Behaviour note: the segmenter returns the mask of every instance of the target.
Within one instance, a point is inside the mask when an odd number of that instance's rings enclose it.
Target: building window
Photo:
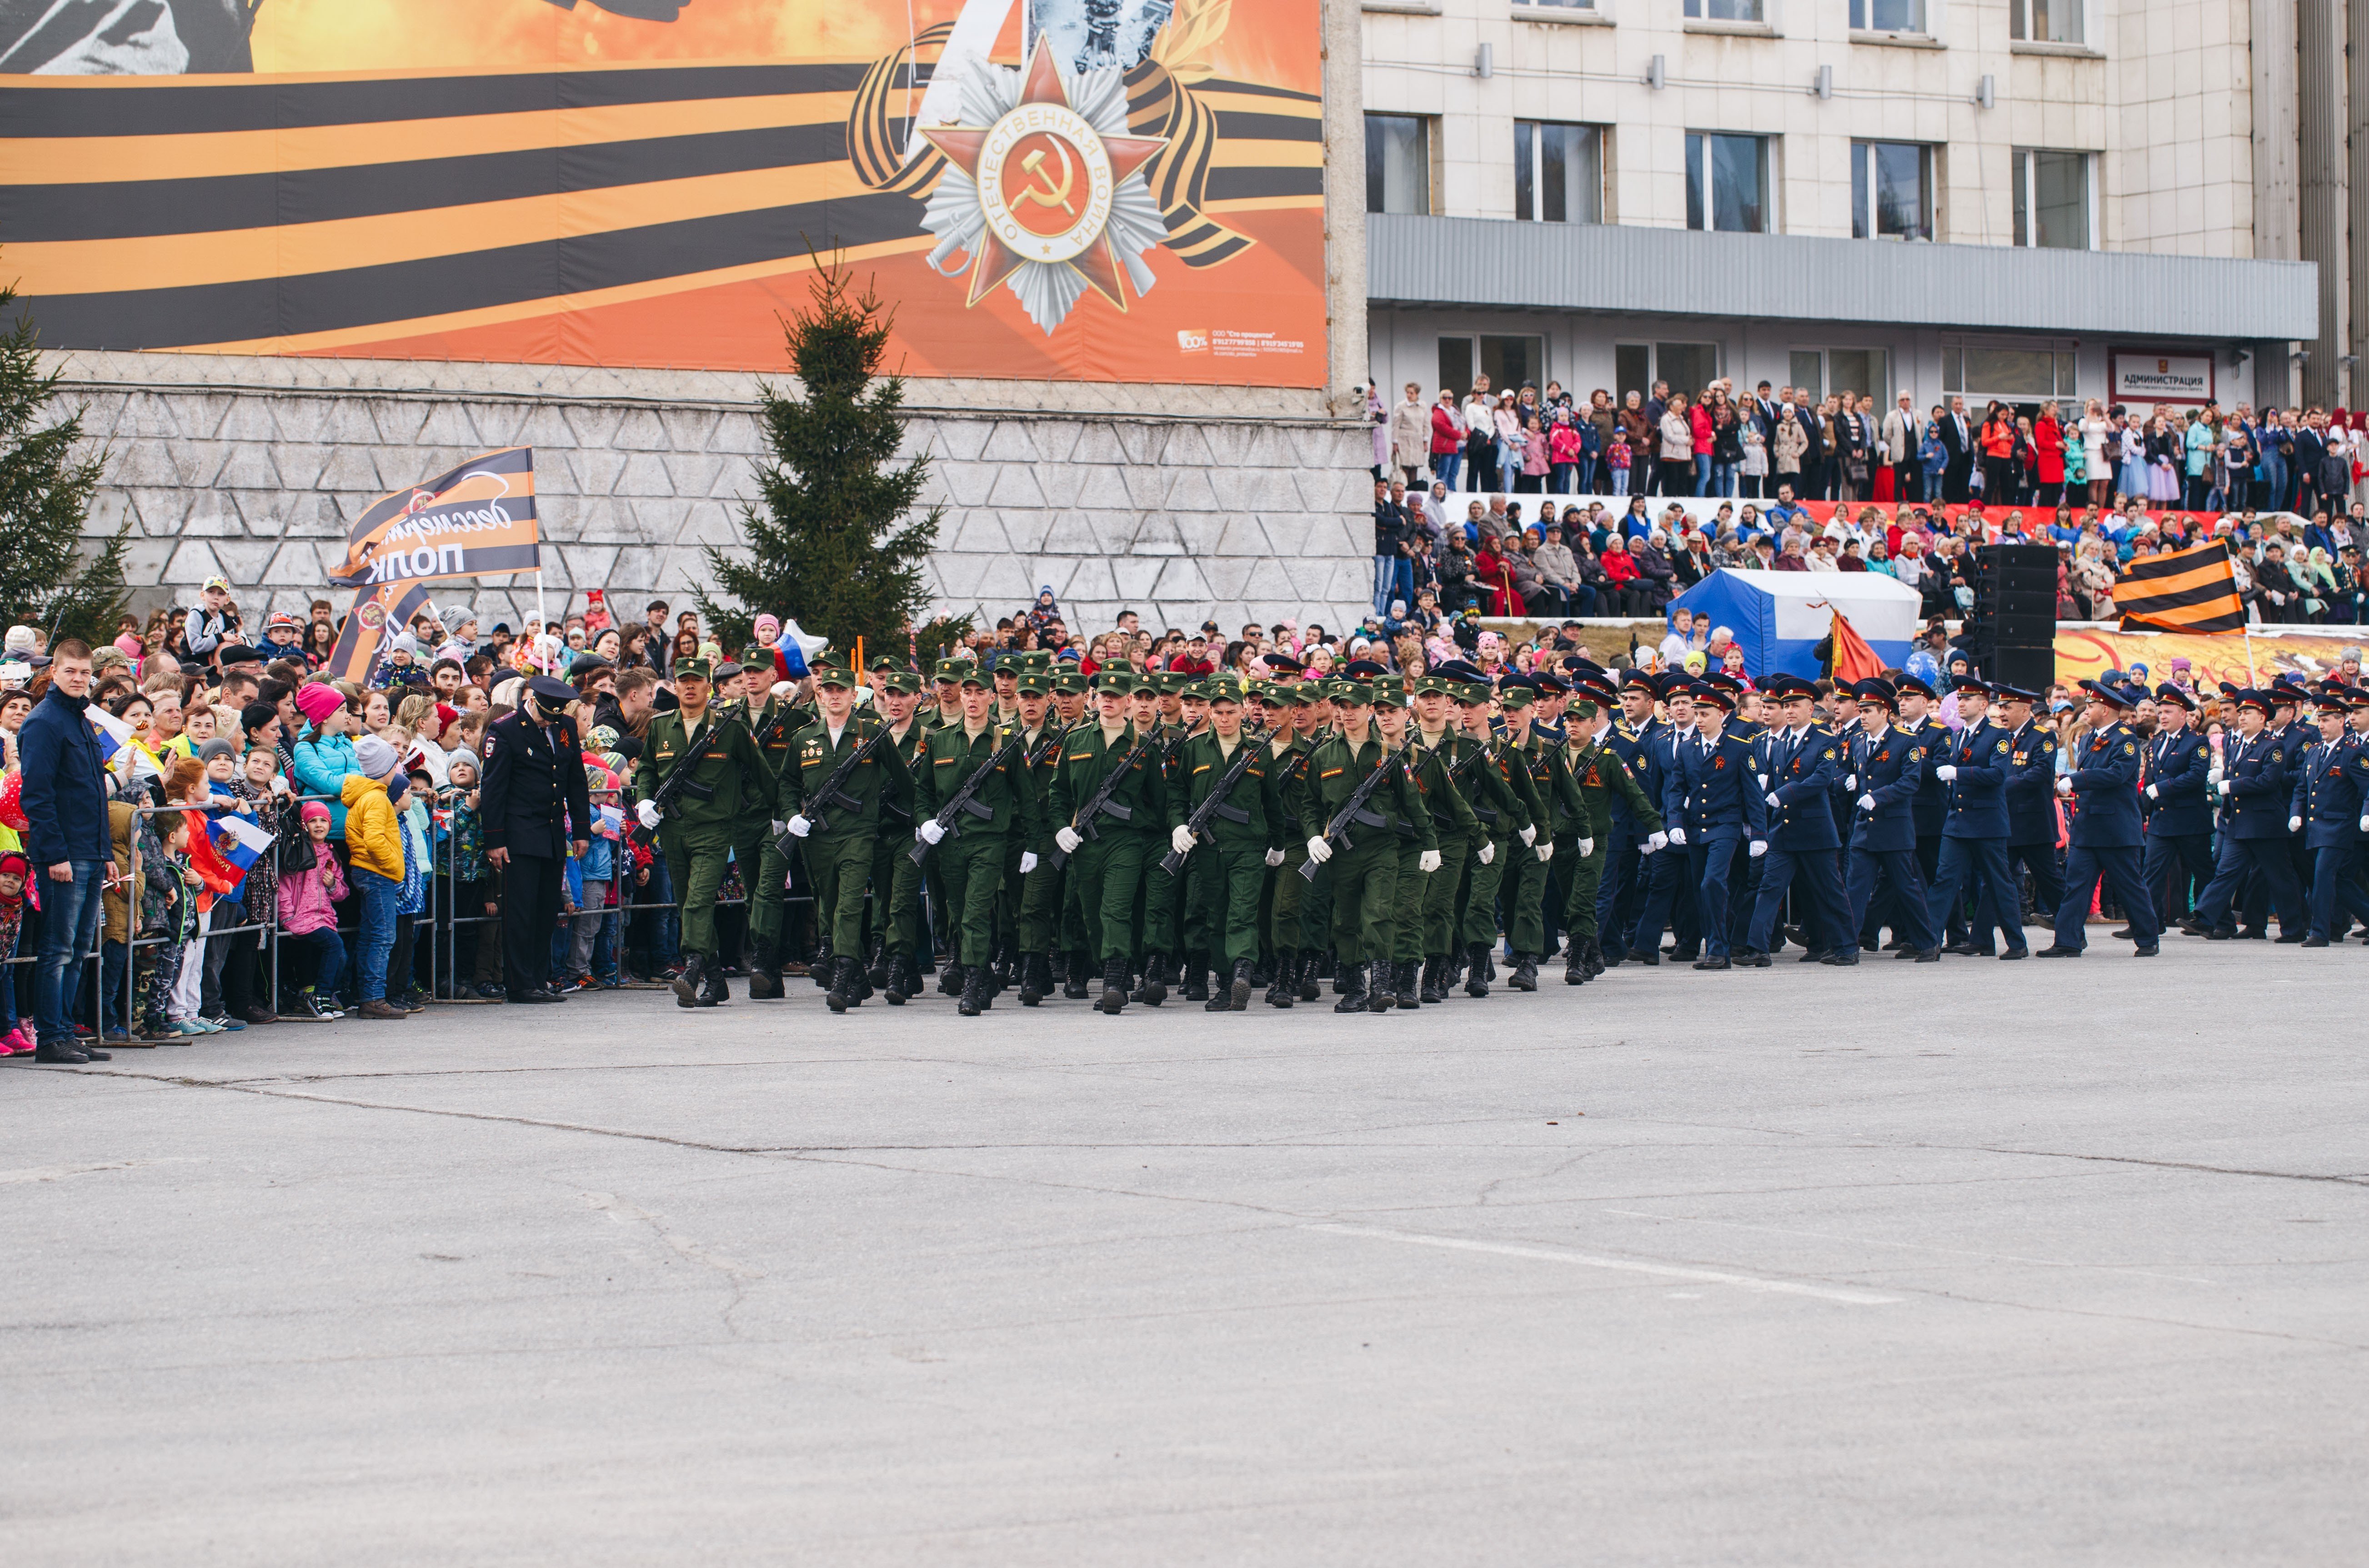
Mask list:
[[[1927,0],[1849,0],[1849,26],[1852,29],[1921,34],[1927,33]]]
[[[1743,232],[1768,232],[1773,226],[1767,199],[1768,189],[1768,137],[1707,132],[1688,132],[1686,136],[1688,225],[1690,229]]]
[[[1520,220],[1595,223],[1602,222],[1602,130],[1596,126],[1518,120],[1515,121],[1516,217]]]
[[[2084,250],[2091,247],[2089,155],[2083,153],[2017,148],[2013,155],[2013,204],[2014,243],[2020,246]]]
[[[1990,399],[2017,404],[2034,404],[2050,399],[2066,400],[2077,396],[2076,354],[2068,349],[1995,347],[1944,344],[1942,350],[1942,382],[1945,394],[1966,396],[1970,404]]]
[[[1692,399],[1720,376],[1721,346],[1717,343],[1685,343],[1661,342],[1653,344],[1619,344],[1615,347],[1615,395],[1617,403],[1631,391],[1649,396],[1654,382],[1665,383],[1672,392],[1684,392]]]
[[[1366,117],[1367,150],[1367,197],[1368,212],[1425,214],[1429,212],[1430,171],[1428,123],[1421,117],[1368,113]]]
[[[1929,241],[1934,238],[1932,149],[1917,143],[1860,142],[1851,143],[1854,237]]]
[[[1543,338],[1536,336],[1442,336],[1437,340],[1439,387],[1463,394],[1473,388],[1475,372],[1487,377],[1494,395],[1529,384],[1544,386]]]
[[[1755,23],[1765,22],[1765,0],[1685,0],[1683,14],[1686,18]]]
[[[1596,0],[1513,0],[1516,7],[1523,5],[1596,10]]]
[[[2077,44],[2085,43],[2084,13],[2087,0],[2009,0],[2010,40]]]

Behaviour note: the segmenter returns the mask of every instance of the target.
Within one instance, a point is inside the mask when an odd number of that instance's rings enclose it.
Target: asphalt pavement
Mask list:
[[[1309,1006],[1214,1016],[1177,1001],[1108,1019],[1074,1001],[960,1019],[944,996],[833,1016],[803,981],[785,1001],[683,1013],[664,991],[580,997],[559,1008],[437,1006],[404,1024],[280,1024],[74,1069],[0,1070],[0,1560],[17,1567],[199,1563],[1461,1564],[2342,1564],[2369,1557],[2369,951],[2184,941],[2141,963],[2100,932],[2083,961],[1892,963],[1709,975],[1666,967],[1376,1018]]]

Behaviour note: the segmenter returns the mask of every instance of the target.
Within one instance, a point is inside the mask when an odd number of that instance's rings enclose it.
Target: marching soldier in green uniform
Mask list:
[[[1515,853],[1505,875],[1508,942],[1515,967],[1507,983],[1514,990],[1535,991],[1538,966],[1545,946],[1544,903],[1560,806],[1566,797],[1569,783],[1562,760],[1562,747],[1531,731],[1532,708],[1537,692],[1528,677],[1514,676],[1502,682],[1500,694],[1508,720],[1507,755],[1512,773],[1525,781],[1535,833],[1525,840],[1525,853]]]
[[[1609,861],[1615,796],[1626,804],[1642,837],[1662,832],[1663,823],[1657,803],[1651,801],[1619,752],[1608,744],[1611,712],[1619,699],[1609,686],[1583,677],[1570,706],[1563,773],[1572,791],[1569,818],[1577,837],[1566,874],[1569,882],[1563,916],[1569,942],[1565,980],[1579,985],[1601,973],[1604,967],[1596,910],[1602,877]]]
[[[1135,999],[1158,1006],[1170,987],[1179,983],[1176,960],[1183,953],[1181,929],[1187,886],[1181,872],[1173,876],[1159,867],[1156,848],[1141,879],[1138,924],[1144,947],[1143,985]],[[1150,734],[1167,799],[1173,799],[1183,787],[1177,755],[1187,735],[1182,721],[1181,688],[1186,679],[1164,671],[1140,677],[1133,712],[1137,725]],[[1187,958],[1187,973],[1197,967],[1197,961]]]
[[[1335,1013],[1387,1012],[1392,1008],[1391,967],[1401,841],[1392,822],[1414,824],[1417,850],[1436,853],[1436,835],[1402,756],[1390,750],[1374,724],[1374,676],[1384,673],[1379,666],[1362,660],[1352,662],[1334,689],[1333,703],[1341,731],[1316,746],[1303,794],[1302,823],[1310,832],[1307,846],[1310,859],[1329,869],[1333,900],[1333,937],[1345,981]],[[1338,846],[1325,838],[1325,828],[1370,774],[1387,770],[1345,829]]]
[[[750,945],[749,993],[751,1000],[776,1000],[784,995],[780,967],[789,859],[780,847],[778,831],[770,830],[780,776],[790,752],[792,737],[812,715],[811,704],[795,703],[793,693],[776,697],[771,692],[772,655],[753,648],[748,660],[737,668],[738,692],[729,697],[728,708],[747,729],[767,772],[767,786],[762,796],[746,801],[734,842],[734,856],[745,883]],[[717,691],[730,693],[734,688],[727,673],[736,669],[729,661],[715,667]],[[727,700],[719,698],[715,706],[727,709]]]
[[[933,849],[940,885],[945,891],[951,936],[950,959],[960,970],[958,1013],[974,1017],[991,1005],[989,973],[996,939],[998,898],[1002,890],[1008,843],[1016,835],[1024,844],[1039,832],[1038,802],[1017,737],[1018,726],[997,721],[991,675],[982,674],[973,661],[947,659],[937,667],[941,681],[953,670],[961,701],[961,722],[932,731],[922,742],[915,777],[915,839]],[[1034,852],[1023,850],[1016,864],[1024,876],[1037,865]],[[966,786],[973,791],[960,810],[949,810]]]
[[[923,871],[909,855],[911,811],[886,800],[876,839],[868,913],[873,940],[882,950],[885,967],[876,982],[889,1005],[899,1005],[922,990],[923,959],[930,956],[921,908]],[[892,750],[910,778],[916,766],[921,745],[930,730],[920,718],[921,678],[885,660],[876,664],[876,713],[889,733],[885,748]]]
[[[712,1006],[730,998],[719,960],[715,909],[747,797],[761,795],[772,784],[761,760],[738,719],[713,707],[710,662],[695,658],[681,661],[674,669],[679,709],[652,716],[635,775],[639,821],[657,833],[672,887],[678,891],[685,967],[671,983],[681,1007]],[[662,814],[652,798],[681,758],[687,778]]]
[[[819,930],[829,937],[830,971],[825,1001],[838,1013],[862,1001],[864,898],[886,807],[910,810],[911,783],[879,718],[857,713],[854,702],[855,674],[832,661],[814,670],[818,714],[793,737],[790,757],[778,784],[778,799],[787,837],[801,840]]]
[[[1242,726],[1245,688],[1235,676],[1215,676],[1202,686],[1208,719],[1207,730],[1189,737],[1178,751],[1183,787],[1170,797],[1171,849],[1185,858],[1189,900],[1184,921],[1185,936],[1196,970],[1204,959],[1220,977],[1207,1001],[1207,1011],[1246,1011],[1258,947],[1258,908],[1266,871],[1283,859],[1265,811],[1266,748]],[[1211,810],[1199,838],[1186,823],[1223,783],[1225,795]]]
[[[1053,837],[1075,882],[1103,976],[1103,990],[1095,1005],[1107,1013],[1117,1014],[1127,1001],[1129,967],[1136,944],[1135,916],[1148,853],[1166,826],[1166,792],[1156,751],[1128,717],[1136,679],[1122,668],[1099,673],[1095,721],[1068,738],[1048,789],[1048,811],[1059,826]],[[1101,786],[1116,774],[1107,796]]]
[[[1047,788],[1065,738],[1064,727],[1053,715],[1051,692],[1055,679],[1047,655],[1027,654],[1014,681],[1020,727],[1025,745],[1022,766],[1036,800],[1036,830],[1025,837],[1013,836],[1007,886],[1017,890],[1014,927],[1019,966],[1018,983],[1022,1005],[1035,1007],[1054,990],[1052,956],[1057,931],[1062,873],[1049,864],[1053,824],[1045,803]],[[1018,868],[1024,856],[1035,857],[1024,873]]]
[[[1407,769],[1436,842],[1434,848],[1420,849],[1413,823],[1393,819],[1392,828],[1401,837],[1399,879],[1393,916],[1391,989],[1400,1010],[1417,1010],[1422,1003],[1420,978],[1424,956],[1423,914],[1430,886],[1446,875],[1444,848],[1452,838],[1460,851],[1475,823],[1469,807],[1448,778],[1447,769],[1437,751],[1417,745],[1405,681],[1399,676],[1376,679],[1377,723],[1387,745],[1405,757]]]
[[[1433,810],[1443,858],[1440,873],[1426,880],[1421,914],[1420,945],[1424,965],[1419,995],[1424,1003],[1447,1001],[1459,944],[1459,898],[1468,876],[1497,864],[1499,824],[1520,816],[1519,802],[1498,772],[1484,722],[1490,693],[1479,669],[1451,662],[1421,681],[1416,699],[1415,742],[1435,754],[1470,823],[1456,822],[1453,811]],[[1475,701],[1484,715],[1480,737],[1466,733],[1456,724],[1455,704]],[[1495,882],[1494,876],[1488,884],[1493,906]]]
[[[1465,995],[1485,998],[1494,976],[1493,955],[1499,934],[1498,908],[1505,879],[1516,857],[1528,853],[1538,835],[1538,807],[1528,771],[1508,752],[1503,717],[1494,711],[1497,694],[1484,681],[1467,683],[1456,700],[1464,738],[1486,747],[1489,758],[1475,767],[1483,773],[1498,818],[1489,824],[1491,853],[1484,859],[1476,849],[1459,919],[1459,942],[1465,972]]]
[[[1311,700],[1305,686],[1271,684],[1259,698],[1269,720],[1265,738],[1264,810],[1282,852],[1269,859],[1274,868],[1267,916],[1275,974],[1265,1000],[1271,1005],[1288,1008],[1299,998],[1305,975],[1308,1001],[1315,998],[1313,956],[1303,952],[1302,907],[1309,882],[1297,873],[1306,858],[1307,830],[1301,822],[1302,789],[1314,743],[1297,730],[1296,720]]]

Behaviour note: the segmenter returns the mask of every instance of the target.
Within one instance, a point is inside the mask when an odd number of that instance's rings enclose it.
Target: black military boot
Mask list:
[[[900,1006],[912,996],[918,994],[921,982],[917,973],[908,976],[908,967],[910,961],[908,954],[889,954],[887,979],[882,989],[884,1000],[891,1005]]]
[[[1321,999],[1322,990],[1318,971],[1323,960],[1320,955],[1303,950],[1299,956],[1296,976],[1296,994],[1299,1001],[1314,1002]]]
[[[704,958],[702,967],[703,979],[697,1001],[699,1007],[713,1007],[730,1000],[727,979],[722,964],[715,957]]]
[[[1341,994],[1333,1008],[1335,1013],[1360,1013],[1367,1010],[1366,971],[1364,966],[1336,963],[1335,984]]]
[[[1051,979],[1056,983],[1067,983],[1070,955],[1067,951],[1056,948],[1052,952],[1049,958],[1049,972]]]
[[[835,1013],[844,1013],[854,1002],[858,974],[857,961],[851,957],[832,960],[828,966],[826,1001],[829,1010]]]
[[[1275,956],[1273,979],[1264,999],[1268,1005],[1277,1007],[1290,1007],[1296,999],[1297,991],[1297,950],[1282,949]]]
[[[1567,951],[1564,979],[1567,985],[1584,985],[1591,978],[1588,971],[1585,946],[1584,943],[1574,940]]]
[[[957,1001],[957,1013],[964,1016],[977,1016],[992,1005],[989,993],[988,966],[971,966],[966,973],[964,985]]]
[[[953,956],[957,948],[950,942],[949,959],[940,971],[938,990],[941,994],[952,996],[959,993],[963,981],[963,967],[955,961]]]
[[[1396,987],[1397,967],[1389,960],[1375,960],[1369,966],[1368,1009],[1373,1013],[1386,1013],[1397,1005]]]
[[[779,971],[778,937],[761,936],[756,940],[750,964],[749,992],[750,1000],[781,1000],[785,993]]]
[[[1252,977],[1254,989],[1263,989],[1272,984],[1275,978],[1276,959],[1272,956],[1263,956],[1253,963]]]
[[[1405,960],[1396,966],[1393,986],[1397,1005],[1402,1010],[1419,1010],[1422,1004],[1418,978],[1421,966],[1421,960]]]
[[[1234,966],[1231,984],[1227,996],[1230,1011],[1242,1012],[1247,1010],[1252,992],[1255,987],[1255,970],[1251,959],[1244,957],[1237,960]]]
[[[809,961],[811,977],[818,989],[829,990],[835,967],[829,940],[819,940]]]
[[[1113,957],[1104,967],[1102,992],[1095,1005],[1107,1014],[1116,1015],[1121,1012],[1127,1001],[1128,960],[1124,957]]]
[[[1445,979],[1448,966],[1445,956],[1426,956],[1422,965],[1420,990],[1420,1001],[1425,1004],[1436,1004],[1446,1001]]]
[[[1183,972],[1183,988],[1184,1001],[1207,1002],[1210,999],[1207,967],[1201,959],[1186,959]]]
[[[884,938],[876,935],[871,940],[866,966],[867,979],[871,984],[885,990],[889,981],[889,970],[892,960],[886,949]]]
[[[1498,971],[1494,960],[1494,944],[1485,944],[1481,951],[1481,958],[1486,979],[1493,982],[1499,979]]]
[[[1473,944],[1471,949],[1469,977],[1464,986],[1465,995],[1473,998],[1484,998],[1490,993],[1485,966],[1484,944]]]
[[[703,956],[694,953],[687,956],[681,972],[670,984],[676,995],[679,1007],[689,1009],[698,1005],[701,975],[704,961]]]
[[[1158,1006],[1163,1003],[1174,980],[1174,972],[1171,962],[1165,955],[1155,952],[1148,955],[1143,987],[1143,1000],[1148,1005]]]
[[[1508,982],[1510,989],[1525,991],[1536,991],[1538,968],[1536,956],[1526,952],[1516,955],[1516,962],[1515,970]]]
[[[1319,981],[1334,978],[1336,965],[1334,956],[1329,951],[1320,950],[1315,956],[1315,977]],[[1303,1000],[1314,1000],[1311,998],[1303,998]]]
[[[1070,954],[1067,977],[1063,988],[1063,997],[1071,1000],[1086,1000],[1089,995],[1089,977],[1092,971],[1091,959],[1086,953],[1080,951]]]
[[[1606,970],[1607,965],[1598,939],[1593,935],[1586,940],[1585,953],[1587,969],[1590,979],[1601,976]]]
[[[1020,1001],[1023,1006],[1036,1007],[1051,990],[1051,980],[1044,955],[1028,954],[1021,957]]]

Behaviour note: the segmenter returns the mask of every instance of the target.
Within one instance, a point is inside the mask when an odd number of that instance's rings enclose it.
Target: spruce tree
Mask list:
[[[967,622],[933,621],[915,631],[931,598],[921,567],[937,540],[944,507],[910,517],[930,472],[926,454],[892,468],[905,426],[902,377],[878,374],[893,318],[868,287],[858,294],[847,271],[835,261],[814,273],[810,304],[784,323],[789,355],[803,397],[761,383],[761,416],[769,456],[753,464],[760,496],[740,509],[747,555],[709,546],[704,554],[720,597],[695,589],[702,614],[718,628],[727,650],[743,647],[761,611],[795,621],[807,634],[829,637],[834,652],[852,659],[860,637],[867,652],[929,658],[967,629]]]
[[[82,557],[79,536],[102,472],[98,457],[77,459],[74,451],[83,437],[80,408],[59,418],[54,404],[63,369],[42,372],[38,356],[38,329],[29,315],[18,315],[0,339],[0,613],[11,624],[37,624],[52,629],[52,637],[78,636],[95,645],[111,638],[127,601],[124,571],[125,533],[120,531],[86,562]],[[17,296],[13,287],[0,286],[0,322],[8,319]]]

